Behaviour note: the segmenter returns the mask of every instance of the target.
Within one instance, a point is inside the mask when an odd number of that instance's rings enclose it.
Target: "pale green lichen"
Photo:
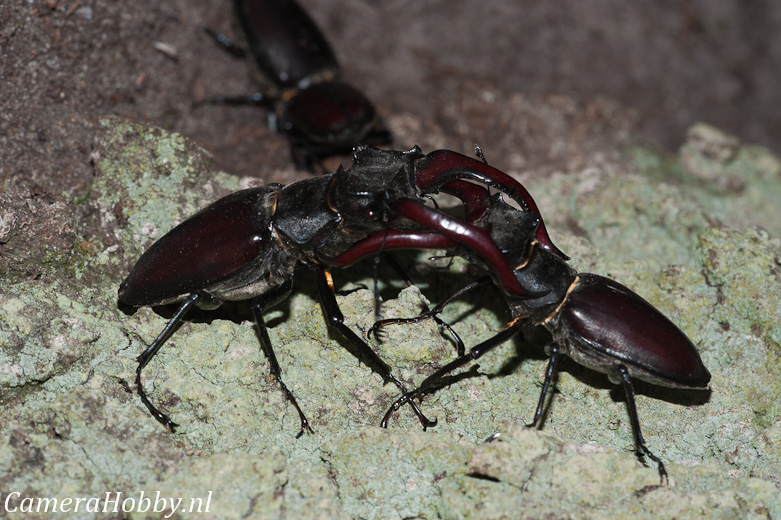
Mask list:
[[[210,155],[183,136],[114,117],[107,117],[101,120],[101,128],[96,137],[96,150],[94,154],[96,178],[92,188],[92,199],[101,217],[101,225],[111,229],[121,244],[131,256],[137,256],[153,241],[220,194],[239,189],[239,181],[235,177],[209,171]],[[119,218],[121,225],[115,224]]]
[[[466,478],[448,482],[443,486],[441,517],[447,518],[480,519],[562,517],[576,517],[600,519],[625,518],[758,518],[777,517],[781,512],[776,489],[771,483],[757,479],[727,479],[709,466],[677,467],[675,485],[660,487],[649,472],[625,457],[592,445],[572,446],[547,433],[536,433],[514,425],[498,441],[475,448]]]
[[[781,206],[778,202],[781,198],[781,160],[767,149],[749,144],[743,144],[736,138],[706,124],[695,124],[688,131],[687,140],[676,157],[668,157],[643,149],[636,149],[634,156],[636,166],[645,174],[661,181],[674,183],[683,195],[705,211],[710,219],[732,228],[764,227],[775,237],[781,236]]]
[[[116,289],[127,268],[152,239],[216,197],[239,187],[239,180],[207,171],[202,153],[180,136],[115,119],[107,119],[96,143],[97,178],[89,203],[101,214],[101,236],[115,237],[96,254],[84,256],[85,267],[102,276],[96,289],[84,287],[70,274],[57,281],[0,284],[0,399],[5,413],[0,450],[0,503],[15,489],[31,497],[104,497],[105,492],[203,498],[211,491],[212,518],[517,518],[564,517],[611,518],[703,517],[781,518],[777,475],[781,475],[779,241],[761,230],[713,226],[733,213],[712,214],[712,208],[748,209],[757,199],[709,185],[704,178],[684,187],[687,171],[678,160],[643,160],[658,169],[648,176],[622,172],[623,165],[592,169],[581,175],[558,175],[527,185],[542,207],[554,242],[568,252],[579,269],[609,275],[636,290],[674,320],[695,342],[713,376],[710,392],[683,392],[638,385],[638,410],[648,445],[666,463],[672,485],[661,488],[655,466],[645,467],[635,457],[625,404],[603,377],[566,362],[542,433],[522,428],[532,417],[545,364],[544,335],[528,343],[510,341],[479,359],[480,367],[424,398],[420,409],[440,423],[424,433],[408,405],[395,412],[386,431],[376,426],[399,392],[355,358],[327,328],[316,300],[315,280],[306,270],[296,275],[296,294],[266,316],[283,377],[315,429],[297,439],[300,419],[271,376],[251,324],[218,319],[185,323],[143,372],[149,397],[182,426],[173,435],[152,419],[134,392],[135,358],[163,328],[166,320],[146,307],[129,316],[117,308]],[[369,342],[410,388],[455,355],[453,342],[431,323],[386,328],[383,342]],[[443,315],[469,347],[493,335],[509,317],[500,293],[490,289],[449,306]],[[349,326],[361,336],[374,321],[372,292],[360,289],[337,299]],[[449,272],[419,276],[424,297],[434,300],[473,275],[453,279],[465,266],[456,261]],[[745,171],[767,183],[768,194],[781,182],[768,155],[751,149]],[[384,306],[385,316],[415,316],[422,310],[422,295],[412,287]],[[356,267],[334,278],[371,287],[371,269]],[[707,152],[733,169],[745,146],[729,154]],[[24,518],[72,518],[71,514],[30,514]],[[195,519],[203,514],[180,509],[174,517]],[[731,199],[728,204],[706,202],[708,196]],[[499,441],[482,443],[497,430],[503,432]]]

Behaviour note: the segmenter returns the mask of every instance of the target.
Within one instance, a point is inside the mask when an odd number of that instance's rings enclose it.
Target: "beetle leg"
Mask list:
[[[207,101],[211,104],[244,105],[254,105],[269,108],[273,107],[275,100],[268,97],[259,92],[243,96],[221,97],[216,97]],[[233,56],[239,58],[247,58],[248,50],[246,46],[238,43],[227,35],[205,28],[204,31],[215,40],[218,45]]]
[[[135,381],[138,394],[141,400],[155,419],[165,426],[173,433],[178,425],[172,421],[169,416],[165,414],[155,407],[149,400],[143,387],[141,380],[141,373],[143,369],[157,353],[164,343],[168,340],[175,330],[180,324],[186,314],[204,295],[202,291],[198,291],[189,295],[153,342],[145,349],[143,353],[136,358],[139,364],[137,368]]]
[[[327,325],[335,330],[357,351],[359,359],[369,366],[383,378],[384,383],[392,383],[402,392],[403,397],[409,394],[406,389],[391,373],[391,369],[363,340],[344,324],[344,317],[339,308],[336,300],[331,276],[329,271],[322,267],[318,267],[318,286],[322,307],[327,319]],[[408,401],[424,428],[436,426],[436,420],[431,421],[423,414],[414,402]]]
[[[433,319],[437,325],[443,327],[451,336],[456,343],[456,352],[457,356],[461,356],[465,354],[465,346],[461,338],[449,324],[436,315],[440,310],[433,309],[418,316],[411,318],[395,318],[378,320],[367,332],[367,336],[374,335],[376,339],[381,340],[383,339],[382,327],[391,324],[407,324],[416,323],[428,319]]]
[[[399,409],[406,402],[411,402],[417,396],[419,396],[431,388],[447,374],[471,361],[476,360],[489,351],[508,340],[519,332],[525,324],[525,316],[513,319],[506,328],[487,340],[477,345],[464,355],[459,357],[442,367],[423,381],[420,386],[398,399],[389,409],[386,413],[381,423],[381,427],[387,427],[387,423],[393,413]]]
[[[214,105],[229,105],[233,106],[250,105],[258,106],[268,108],[273,106],[274,100],[258,92],[252,94],[236,96],[220,96],[209,99],[207,102]]]
[[[662,461],[650,451],[646,444],[643,436],[641,430],[635,402],[635,395],[627,368],[623,364],[619,364],[615,369],[619,380],[624,389],[627,401],[627,406],[635,442],[637,453],[646,456],[653,461],[657,463],[661,486],[668,480],[668,476],[664,465]]]
[[[409,286],[413,285],[412,281],[403,269],[387,251],[391,249],[430,249],[453,248],[458,247],[457,243],[437,233],[424,231],[420,232],[389,229],[360,241],[337,257],[324,259],[326,263],[332,266],[344,267],[352,264],[366,257],[379,251],[381,256],[390,264]],[[447,329],[457,343],[457,355],[463,355],[465,348],[460,338],[450,326],[436,316],[432,316],[437,323]],[[374,332],[376,339],[380,327],[376,323],[368,332],[369,336]],[[378,301],[375,288],[375,316],[378,317]],[[415,322],[425,318],[419,317]],[[454,295],[450,298],[458,296]]]
[[[208,28],[203,30],[216,41],[225,51],[238,58],[245,58],[247,53],[247,48],[235,42],[233,39],[222,33],[219,33]]]
[[[286,134],[290,142],[291,161],[292,160],[297,169],[305,169],[312,172],[325,175],[330,173],[324,164],[322,159],[334,151],[334,146],[323,145],[319,146],[311,142],[305,135],[299,135],[294,131],[287,131]],[[278,131],[283,132],[279,124],[279,120],[277,120],[277,125]]]
[[[465,346],[460,338],[451,327],[437,316],[442,312],[445,306],[462,295],[476,288],[491,282],[490,277],[484,276],[477,280],[471,282],[462,287],[446,298],[430,310],[416,317],[410,318],[393,318],[380,320],[374,323],[367,333],[367,337],[373,334],[377,337],[381,328],[390,324],[415,323],[432,318],[440,325],[447,329],[457,342],[457,356],[465,356]]]
[[[526,425],[527,427],[532,428],[541,427],[541,420],[548,392],[555,390],[555,383],[553,389],[551,389],[551,385],[557,373],[557,367],[560,357],[560,351],[558,345],[553,343],[550,347],[549,361],[546,370],[545,377],[540,395],[533,419],[532,423]]]
[[[383,260],[399,275],[404,282],[406,287],[411,287],[415,284],[407,273],[391,254],[384,250],[384,240],[380,246],[378,253],[374,258],[372,267],[373,275],[373,289],[375,306],[374,313],[376,321],[381,319],[381,303],[378,288],[379,279],[378,277],[380,261]]]
[[[276,290],[271,293],[261,295],[253,299],[251,306],[252,311],[262,350],[269,362],[271,375],[276,379],[281,389],[287,398],[293,405],[298,413],[301,423],[301,429],[297,436],[300,437],[306,429],[311,433],[313,432],[305,416],[292,393],[286,386],[282,380],[281,375],[281,370],[273,350],[271,342],[263,316],[263,312],[270,306],[279,301],[281,295],[283,297],[290,293],[292,286],[292,277]]]

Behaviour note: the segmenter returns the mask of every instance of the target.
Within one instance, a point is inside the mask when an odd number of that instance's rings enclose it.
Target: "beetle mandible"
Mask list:
[[[341,255],[362,239],[378,232],[392,240],[391,225],[405,225],[411,229],[430,229],[462,242],[483,258],[509,293],[518,298],[530,297],[518,283],[498,248],[483,229],[448,228],[443,221],[429,219],[420,196],[441,189],[463,199],[474,219],[481,213],[480,200],[461,178],[485,179],[502,187],[505,179],[493,171],[477,169],[478,162],[448,151],[437,151],[425,156],[417,146],[405,152],[384,151],[368,146],[357,146],[354,151],[353,167],[329,175],[303,180],[287,186],[272,184],[233,193],[208,206],[164,235],[142,255],[120,286],[118,295],[121,302],[135,307],[182,303],[160,334],[138,358],[136,385],[141,400],[156,419],[173,431],[176,424],[149,401],[141,381],[142,372],[193,306],[214,310],[225,301],[249,301],[263,350],[269,361],[271,373],[298,412],[302,431],[312,429],[295,399],[283,382],[263,318],[264,311],[288,297],[292,290],[294,270],[302,264],[317,271],[319,293],[328,324],[349,342],[371,368],[405,393],[405,388],[391,373],[390,367],[360,338],[346,326],[336,302],[329,268],[347,265],[329,260]],[[429,157],[451,157],[452,164],[431,170]],[[423,425],[433,425],[413,403],[409,402]],[[541,221],[532,211],[531,218]],[[538,234],[544,241],[548,235]]]
[[[518,298],[504,292],[512,317],[506,328],[444,366],[428,377],[415,389],[399,398],[387,412],[381,424],[386,427],[392,413],[403,404],[432,390],[445,375],[477,359],[523,330],[541,326],[551,332],[552,340],[547,349],[549,358],[541,393],[530,427],[541,426],[541,419],[561,357],[566,356],[582,366],[606,374],[611,382],[623,387],[637,452],[656,462],[661,482],[667,481],[667,473],[662,461],[648,448],[640,427],[631,379],[635,378],[656,385],[675,388],[706,390],[711,377],[694,345],[684,333],[651,304],[620,283],[596,274],[578,273],[567,264],[566,256],[536,239],[542,222],[535,212],[515,208],[505,203],[500,194],[490,196],[482,187],[461,184],[462,200],[468,208],[467,215],[481,215],[460,223],[463,227],[490,230],[491,240],[501,249],[503,257],[512,265],[515,278],[531,297]],[[394,231],[392,240],[385,240],[385,248],[448,248],[485,267],[486,257],[439,233],[434,225],[427,230]],[[500,288],[505,283],[496,277],[496,269],[490,270],[491,275],[470,283],[427,313],[415,318],[382,320],[376,323],[369,333],[391,323],[413,322],[437,315],[454,298],[494,280]],[[353,262],[376,249],[378,237],[372,236],[360,242],[332,261],[337,264],[348,260]],[[415,209],[436,214],[436,209]]]

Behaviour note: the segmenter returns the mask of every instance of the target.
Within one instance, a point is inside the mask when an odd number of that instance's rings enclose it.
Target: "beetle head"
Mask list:
[[[414,148],[408,152],[389,152],[366,146],[357,146],[354,151],[354,166],[348,169],[341,168],[334,174],[335,178],[330,188],[329,201],[330,207],[344,217],[349,224],[362,228],[372,228],[385,227],[394,218],[393,211],[396,201],[402,198],[418,198],[417,189],[413,180],[411,162],[420,154],[419,150]]]
[[[350,174],[346,171],[341,170],[336,173],[342,176],[337,179],[332,196],[332,204],[350,225],[374,227],[377,222],[386,225],[390,220],[391,208],[398,195],[398,190],[394,187],[395,181],[403,172],[399,171],[395,177],[388,182],[384,182],[384,179],[363,177]]]

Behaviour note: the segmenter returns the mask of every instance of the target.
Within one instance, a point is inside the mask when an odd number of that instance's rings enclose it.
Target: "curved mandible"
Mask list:
[[[397,210],[400,215],[422,226],[425,230],[402,230],[390,229],[376,233],[358,242],[337,256],[319,258],[325,264],[336,267],[345,267],[381,250],[406,249],[453,249],[461,245],[480,256],[508,295],[522,299],[539,297],[545,294],[532,292],[520,285],[513,269],[486,230],[427,207],[414,200],[402,198],[397,202]]]
[[[452,180],[441,186],[440,191],[456,197],[462,201],[464,209],[464,216],[466,221],[472,223],[484,216],[490,205],[490,193],[487,187],[461,180]]]
[[[513,269],[509,264],[502,252],[491,237],[490,232],[467,222],[456,219],[411,199],[402,198],[397,203],[397,208],[399,215],[411,220],[425,229],[433,231],[464,246],[481,257],[489,269],[493,272],[501,286],[507,294],[519,298],[536,298],[546,294],[532,292],[520,285]]]
[[[415,176],[416,184],[421,191],[425,193],[435,192],[441,189],[445,189],[450,182],[460,178],[466,178],[475,180],[495,188],[511,197],[526,211],[535,213],[540,216],[540,224],[536,232],[535,237],[542,247],[565,260],[570,258],[552,243],[539,210],[530,193],[515,179],[503,172],[487,164],[455,152],[447,150],[438,150],[428,154],[417,162],[415,166]]]
[[[390,229],[378,232],[356,243],[338,256],[332,257],[320,257],[321,261],[330,266],[341,268],[350,266],[367,257],[376,254],[380,251],[386,251],[404,249],[420,250],[427,249],[455,249],[460,244],[434,231],[413,231]]]

